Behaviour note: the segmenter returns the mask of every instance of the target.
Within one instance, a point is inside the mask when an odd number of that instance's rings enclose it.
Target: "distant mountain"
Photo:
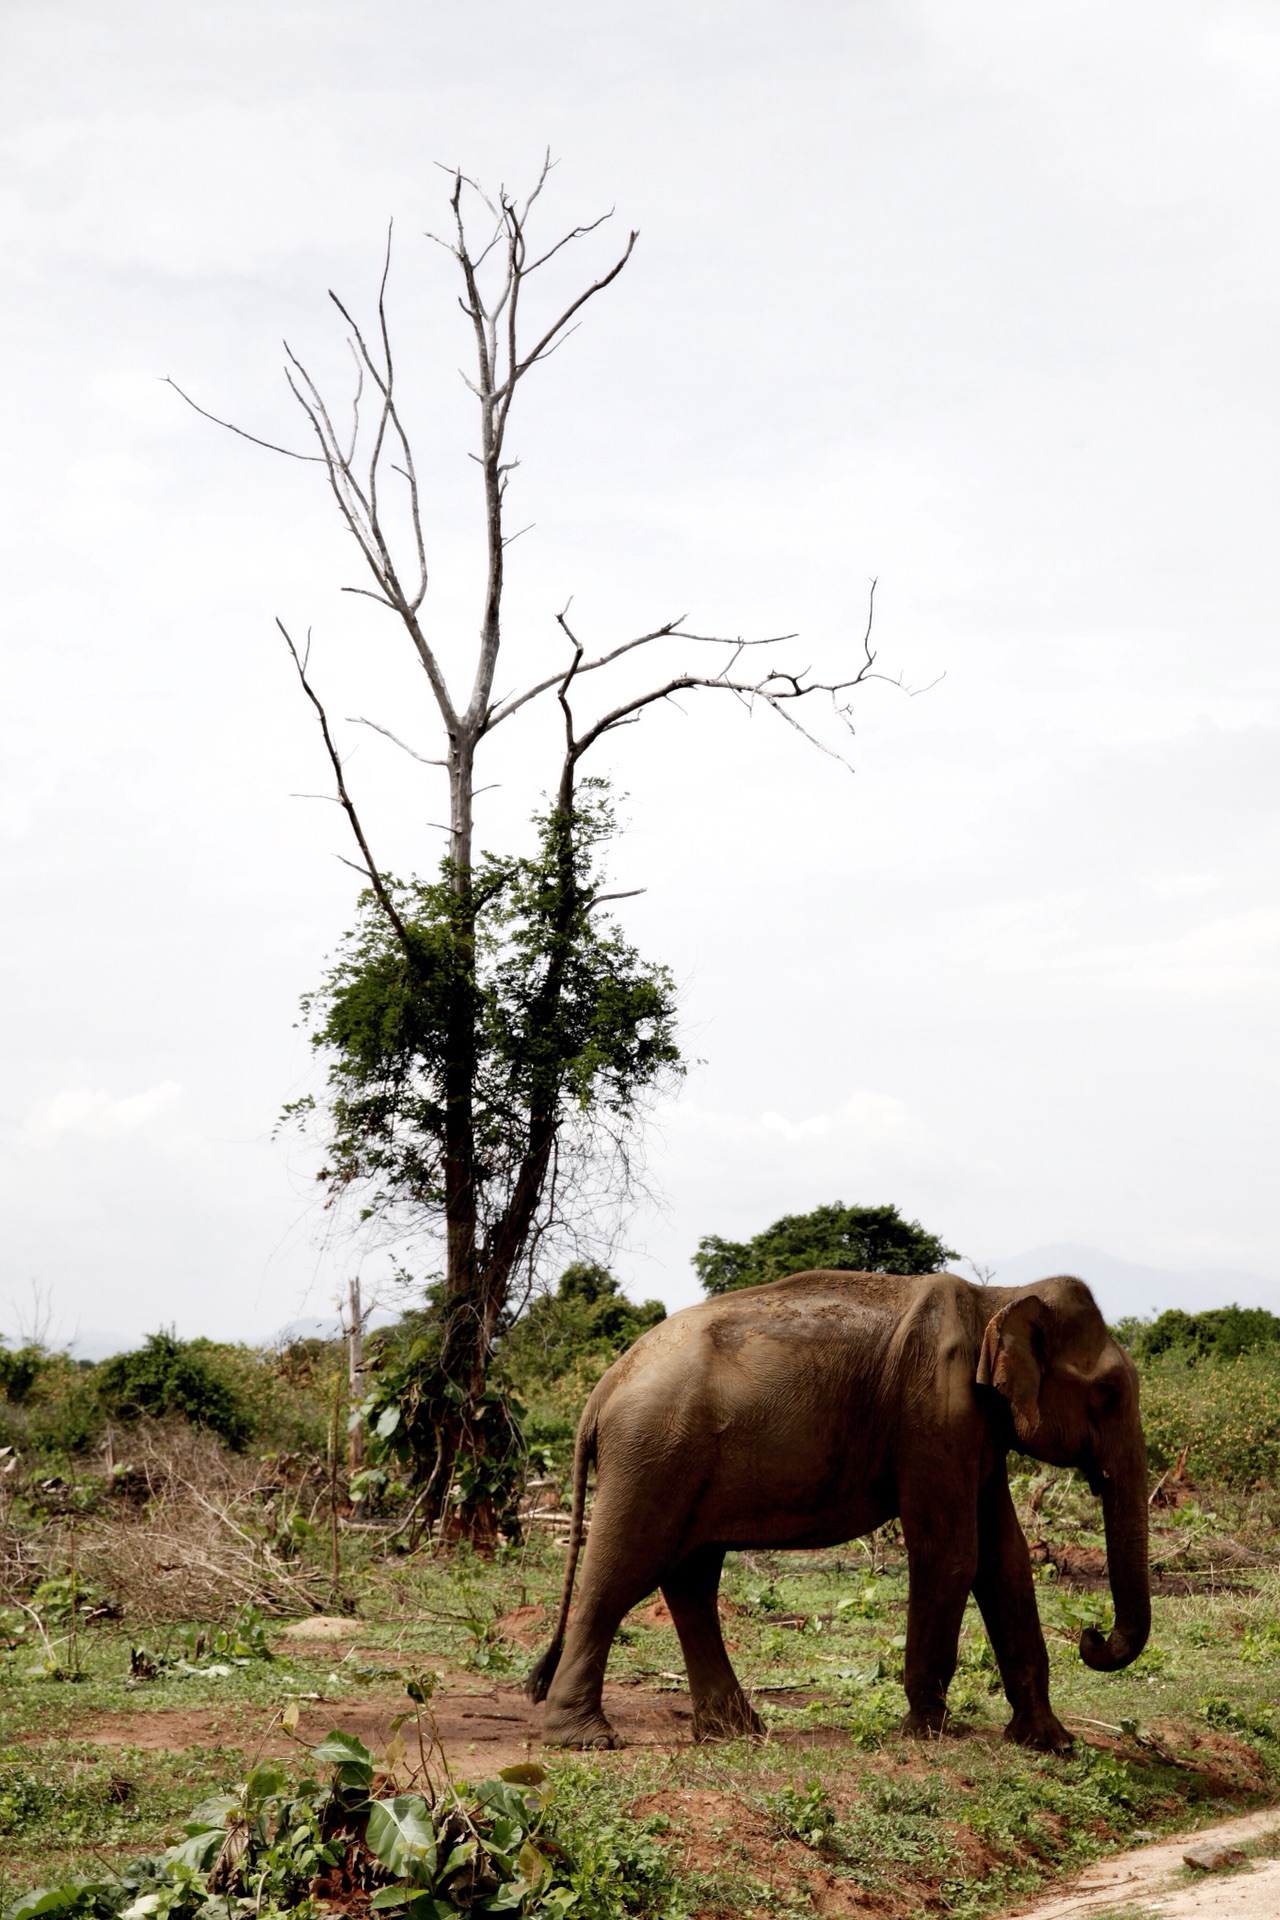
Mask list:
[[[991,1283],[1003,1286],[1022,1286],[1052,1275],[1073,1274],[1089,1284],[1106,1318],[1112,1322],[1128,1316],[1149,1317],[1174,1306],[1191,1312],[1229,1304],[1263,1307],[1280,1315],[1280,1282],[1226,1267],[1176,1271],[1125,1262],[1095,1248],[1070,1243],[1039,1247],[995,1263]]]

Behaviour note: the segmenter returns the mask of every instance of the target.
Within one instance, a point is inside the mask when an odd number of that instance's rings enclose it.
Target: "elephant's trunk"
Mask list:
[[[1147,1642],[1151,1623],[1148,1557],[1148,1506],[1145,1450],[1139,1439],[1136,1457],[1126,1461],[1123,1469],[1103,1473],[1102,1492],[1108,1567],[1115,1614],[1115,1626],[1106,1638],[1094,1628],[1085,1629],[1078,1646],[1083,1660],[1094,1670],[1111,1671],[1125,1667],[1138,1657]]]

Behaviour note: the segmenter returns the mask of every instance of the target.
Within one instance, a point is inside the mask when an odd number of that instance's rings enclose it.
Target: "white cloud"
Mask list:
[[[152,1121],[171,1112],[183,1089],[177,1081],[166,1081],[138,1093],[115,1098],[102,1088],[68,1088],[36,1104],[24,1118],[18,1132],[28,1142],[44,1145],[68,1136],[113,1139],[143,1131]]]

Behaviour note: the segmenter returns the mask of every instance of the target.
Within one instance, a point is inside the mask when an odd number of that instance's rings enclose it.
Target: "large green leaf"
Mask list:
[[[56,1887],[35,1889],[20,1897],[8,1911],[5,1920],[36,1920],[36,1916],[53,1915],[74,1909],[83,1903],[87,1895],[106,1889],[83,1878],[77,1878]]]
[[[283,1796],[288,1792],[288,1776],[280,1764],[273,1762],[264,1762],[254,1767],[248,1778],[246,1790],[246,1799],[249,1805],[256,1806],[269,1799]]]
[[[239,1810],[241,1804],[239,1798],[233,1795],[218,1795],[205,1800],[195,1807],[183,1825],[185,1833],[194,1834],[213,1828],[225,1830],[228,1815]]]
[[[202,1873],[212,1866],[226,1838],[225,1829],[207,1828],[168,1849],[161,1857],[167,1865],[183,1865]]]
[[[337,1730],[331,1730],[320,1743],[311,1750],[316,1759],[325,1764],[345,1764],[354,1763],[372,1767],[375,1763],[375,1757],[356,1736]]]
[[[547,1770],[537,1762],[521,1762],[500,1770],[499,1778],[505,1782],[522,1787],[538,1786],[548,1779]]]
[[[526,1831],[535,1824],[535,1810],[540,1803],[537,1798],[521,1787],[509,1783],[504,1779],[487,1779],[476,1787],[476,1797],[481,1805],[521,1825]]]
[[[500,1816],[493,1821],[491,1832],[487,1842],[489,1851],[505,1855],[517,1854],[525,1835],[525,1828],[521,1822]]]
[[[429,1808],[420,1794],[410,1794],[373,1802],[370,1808],[365,1837],[367,1847],[388,1871],[422,1886],[429,1884],[436,1865],[436,1841]]]
[[[549,1863],[532,1842],[526,1840],[519,1853],[518,1864],[521,1877],[531,1889],[535,1888],[548,1878],[551,1870]]]

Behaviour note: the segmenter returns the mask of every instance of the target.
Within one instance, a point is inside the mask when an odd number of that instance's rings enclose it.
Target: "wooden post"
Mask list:
[[[350,1280],[349,1287],[348,1377],[350,1415],[355,1414],[362,1400],[363,1328],[360,1281],[358,1277]],[[363,1425],[353,1418],[348,1429],[349,1451],[349,1472],[355,1475],[364,1465]],[[358,1521],[364,1519],[364,1502],[356,1496],[353,1500],[352,1519]]]

